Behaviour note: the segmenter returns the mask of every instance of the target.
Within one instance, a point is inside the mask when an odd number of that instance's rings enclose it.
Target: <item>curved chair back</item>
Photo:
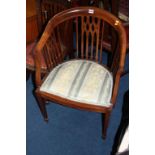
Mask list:
[[[59,26],[63,25],[63,36],[65,36],[67,43],[69,34],[73,30],[75,35],[73,35],[73,39],[76,40],[74,46],[76,50],[75,54],[76,58],[92,60],[99,63],[103,63],[102,59],[103,57],[103,50],[102,41],[104,38],[104,27],[105,23],[110,25],[116,32],[117,36],[117,44],[116,51],[113,58],[111,68],[111,72],[113,72],[114,81],[119,81],[120,75],[123,70],[124,66],[126,50],[126,36],[125,31],[120,20],[108,12],[98,8],[92,7],[79,7],[75,8],[72,8],[61,12],[57,14],[49,21],[41,38],[36,48],[36,56],[37,56],[36,60],[37,74],[40,75],[39,66],[39,56],[41,52],[44,52],[46,56],[48,69],[50,70],[57,65],[63,60],[65,56],[62,50],[63,46],[59,44],[61,40],[62,31],[59,31]],[[114,91],[118,91],[118,86],[114,86]],[[115,100],[115,96],[114,98],[113,100]]]

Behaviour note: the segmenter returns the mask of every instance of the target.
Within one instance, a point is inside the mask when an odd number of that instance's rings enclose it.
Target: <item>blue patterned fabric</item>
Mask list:
[[[111,73],[104,67],[92,61],[84,60],[74,60],[66,62],[65,62],[59,65],[54,69],[52,70],[40,88],[40,90],[47,93],[52,94],[78,102],[102,106],[110,106],[110,101],[112,93],[113,82],[113,78]]]

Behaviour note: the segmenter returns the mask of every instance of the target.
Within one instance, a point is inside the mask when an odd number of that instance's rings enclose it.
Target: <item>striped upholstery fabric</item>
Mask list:
[[[111,74],[107,69],[100,65],[94,62],[85,60],[73,60],[61,64],[56,67],[56,68],[52,70],[40,88],[40,90],[44,92],[53,94],[71,100],[84,103],[102,106],[109,106],[112,92],[113,83],[113,79]]]

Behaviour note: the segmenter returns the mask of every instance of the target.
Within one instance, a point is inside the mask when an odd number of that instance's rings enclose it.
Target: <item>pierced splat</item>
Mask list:
[[[76,24],[76,37],[77,43],[76,41],[77,50],[78,54],[77,55],[83,59],[85,58],[88,59],[94,60],[97,62],[101,61],[102,53],[102,47],[101,40],[103,40],[104,27],[104,23],[103,20],[97,18],[92,16],[81,16],[83,17],[76,18],[76,23],[81,22],[80,29],[78,24]],[[80,42],[80,47],[79,45]],[[100,57],[100,61],[99,59]]]

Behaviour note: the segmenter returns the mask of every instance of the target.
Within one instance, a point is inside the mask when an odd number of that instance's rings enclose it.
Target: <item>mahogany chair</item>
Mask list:
[[[38,41],[39,36],[42,34],[46,25],[50,18],[51,18],[56,14],[68,8],[64,5],[56,2],[55,1],[47,0],[41,0],[43,1],[38,1],[36,8],[37,12],[37,17],[36,15],[37,20],[38,26],[37,25],[39,35],[38,37],[37,37],[32,41],[26,45],[26,63],[27,75],[27,80],[30,73],[34,73],[35,69],[34,56],[34,49]],[[42,74],[45,74],[47,71],[47,67],[43,56],[42,55],[41,62],[41,70]],[[69,51],[72,45],[70,41],[70,46],[69,44],[65,44],[63,39],[62,41],[64,44],[64,53],[65,53],[67,49]],[[35,31],[34,27],[32,27],[31,30],[32,32]]]
[[[36,73],[36,82],[37,88],[35,92],[38,100],[38,104],[45,121],[48,121],[48,117],[46,109],[46,101],[52,101],[65,106],[82,110],[87,110],[89,111],[102,113],[102,116],[104,116],[103,123],[103,138],[107,137],[106,136],[106,132],[108,125],[110,115],[113,108],[115,104],[118,92],[121,73],[123,72],[125,58],[126,52],[126,36],[124,28],[120,20],[108,12],[98,8],[92,7],[75,7],[61,12],[56,15],[49,21],[47,26],[43,34],[36,47],[35,51]],[[101,43],[104,38],[104,24],[107,23],[116,31],[118,35],[117,50],[115,54],[111,68],[108,68],[103,62],[103,48]],[[61,44],[57,44],[61,41],[60,34],[59,36],[60,31],[57,31],[62,23],[64,28],[64,35],[68,35],[66,33],[69,25],[73,25],[75,27],[75,31],[76,35],[72,37],[76,40],[75,47],[76,48],[75,59],[70,59],[72,60],[65,59],[67,53],[64,54],[62,50]],[[41,75],[41,55],[44,53],[48,69],[48,73],[43,77]]]

